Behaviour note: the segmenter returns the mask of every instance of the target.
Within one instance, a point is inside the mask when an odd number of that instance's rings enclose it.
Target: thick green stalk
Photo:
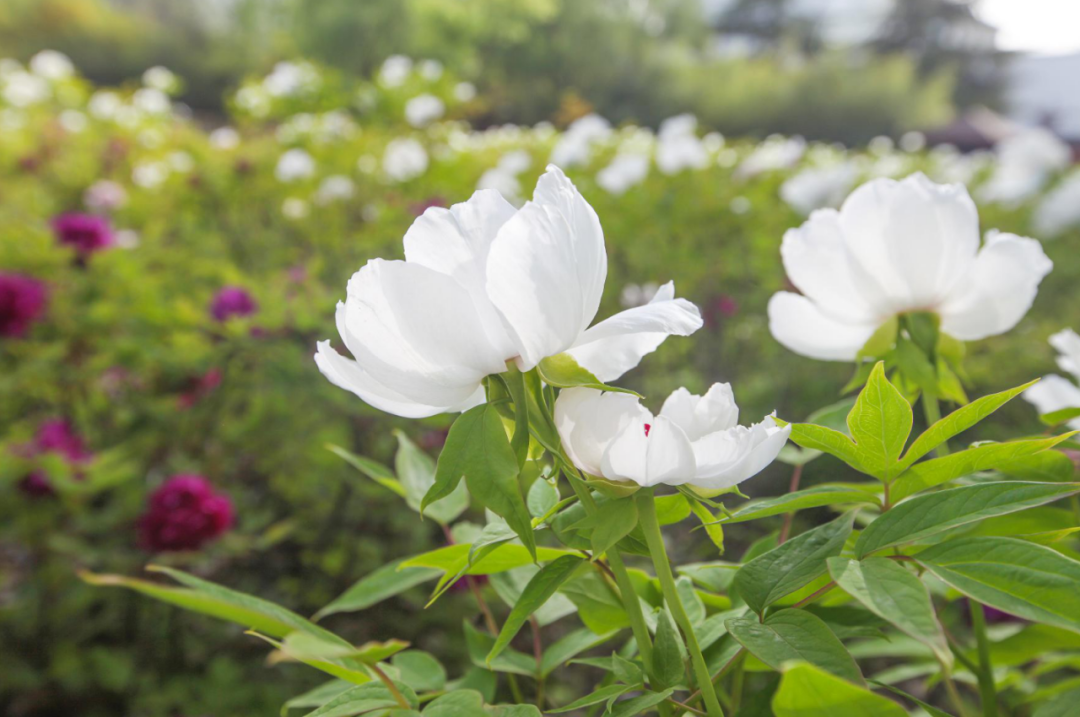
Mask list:
[[[978,681],[981,697],[984,717],[994,717],[998,716],[996,689],[990,653],[990,645],[986,633],[986,626],[985,617],[982,605],[976,601],[968,599],[974,633],[976,638],[979,661]]]
[[[652,676],[653,674],[651,637],[647,627],[637,594],[618,550],[614,547],[606,552],[609,565],[616,581],[624,607],[629,617],[633,634],[647,672]],[[567,477],[589,516],[597,511],[597,506],[587,486],[580,480],[574,477]]]
[[[645,487],[634,496],[638,506],[639,522],[645,537],[663,593],[665,601],[683,632],[698,687],[701,691],[709,717],[723,717],[723,712],[715,691],[708,668],[703,656],[691,623],[678,593],[666,552],[656,513],[653,490]]]

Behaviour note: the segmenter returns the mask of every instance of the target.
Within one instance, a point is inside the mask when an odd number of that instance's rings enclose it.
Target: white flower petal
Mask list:
[[[971,267],[979,245],[978,211],[963,185],[938,185],[919,173],[898,182],[890,179],[876,179],[857,188],[843,204],[839,218],[848,250],[871,283],[880,285],[893,304],[893,311],[907,311],[922,308],[930,309],[941,301]]]
[[[598,308],[607,272],[607,261],[602,230],[597,215],[573,185],[557,167],[551,166],[538,182],[533,200],[502,226],[490,249],[487,271],[487,293],[506,321],[519,352],[521,370],[529,370],[545,357],[560,353],[571,347],[592,321]]]
[[[377,259],[371,261],[350,279],[347,302],[339,304],[338,325],[342,338],[363,369],[379,383],[410,400],[431,405],[456,405],[471,396],[485,376],[505,370],[504,358],[496,346],[492,345],[467,289],[450,277],[418,264]]]
[[[698,468],[696,477],[690,482],[694,486],[708,490],[720,490],[730,488],[757,474],[775,460],[790,435],[791,425],[779,428],[770,416],[750,428],[738,427],[708,435],[694,442],[693,448]]]
[[[970,271],[965,272],[962,283],[940,310],[943,332],[962,340],[976,340],[1000,334],[1014,327],[1026,313],[1034,300],[1040,282],[1053,266],[1036,240],[992,232],[987,235],[987,241]]]
[[[567,352],[582,366],[590,371],[602,381],[613,381],[638,365],[644,356],[654,351],[670,335],[688,336],[702,327],[703,323],[698,308],[684,299],[674,299],[674,283],[668,282],[658,290],[650,303],[621,312],[586,330]]]
[[[1080,335],[1071,329],[1065,329],[1049,337],[1049,342],[1060,354],[1056,360],[1061,369],[1067,371],[1080,379]]]
[[[694,453],[689,440],[680,428],[667,419],[659,417],[647,422],[647,418],[639,416],[630,421],[608,447],[603,456],[602,467],[603,477],[618,481],[632,481],[644,487],[662,484],[679,485],[693,479],[695,471]]]
[[[565,451],[575,466],[589,474],[597,476],[602,475],[602,460],[604,452],[615,437],[620,434],[629,422],[636,419],[647,421],[651,419],[651,415],[633,395],[618,393],[604,393],[595,389],[573,388],[561,391],[554,407],[554,419]]]
[[[726,430],[737,425],[739,412],[730,383],[715,383],[704,396],[693,395],[686,388],[680,388],[673,392],[665,401],[659,415],[673,421],[685,432],[690,440],[694,441],[709,433]]]
[[[781,246],[781,254],[786,273],[791,282],[823,312],[839,320],[859,323],[882,322],[878,308],[885,309],[887,302],[878,287],[867,281],[858,286],[852,270],[852,260],[846,246],[838,212],[830,209],[814,211],[801,227],[786,231]]]
[[[382,411],[407,418],[424,418],[448,412],[463,411],[485,401],[483,387],[478,387],[474,394],[462,403],[455,405],[430,405],[413,401],[380,384],[364,371],[356,361],[346,358],[331,347],[329,341],[320,341],[314,358],[321,372],[335,385],[353,393],[370,405]]]
[[[1051,374],[1044,377],[1039,382],[1028,389],[1023,393],[1023,397],[1036,408],[1039,414],[1043,415],[1067,408],[1080,408],[1080,388],[1063,377]],[[1074,419],[1067,424],[1073,429],[1080,429],[1080,419]]]
[[[768,306],[769,325],[772,335],[787,348],[802,355],[822,360],[853,361],[860,350],[878,327],[872,323],[856,323],[842,322],[826,315],[806,297],[788,292],[779,292],[770,299]]]

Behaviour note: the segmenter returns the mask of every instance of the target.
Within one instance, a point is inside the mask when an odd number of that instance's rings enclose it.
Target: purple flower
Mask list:
[[[214,319],[220,322],[224,322],[233,317],[243,317],[256,313],[258,305],[252,296],[244,288],[233,286],[228,286],[221,289],[212,300],[210,307],[210,312]]]
[[[56,217],[51,224],[60,243],[72,247],[80,258],[84,259],[95,252],[108,247],[114,243],[114,238],[108,220],[103,217],[90,214],[74,213],[67,213]]]
[[[68,421],[61,419],[53,419],[40,424],[33,441],[21,447],[21,452],[25,458],[32,458],[45,454],[60,454],[71,466],[77,466],[86,462],[92,458],[92,454],[86,447],[81,437],[76,434]],[[20,481],[18,486],[26,494],[37,497],[54,495],[54,490],[46,473],[40,470],[34,470]]]
[[[218,537],[232,527],[234,520],[234,509],[231,501],[226,495],[215,493],[211,485],[204,477],[196,475],[175,475],[152,493],[147,511],[139,520],[140,542],[145,549],[156,552],[195,550]]]
[[[37,279],[17,274],[0,273],[0,337],[20,337],[25,335],[32,324],[38,319],[45,309],[48,301],[48,291],[46,285]]]

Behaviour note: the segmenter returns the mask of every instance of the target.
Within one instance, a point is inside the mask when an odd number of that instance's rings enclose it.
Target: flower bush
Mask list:
[[[876,143],[865,152],[776,137],[758,145],[699,131],[691,118],[675,118],[659,133],[587,117],[564,133],[548,125],[470,130],[457,81],[420,62],[395,60],[361,88],[305,62],[239,89],[235,124],[206,132],[185,119],[156,72],[140,88],[92,89],[54,59],[0,70],[0,152],[5,191],[0,197],[3,418],[0,520],[0,646],[6,666],[0,704],[15,715],[78,708],[81,714],[262,713],[279,708],[316,715],[400,711],[483,715],[603,709],[615,714],[902,714],[921,705],[953,715],[1068,709],[1075,696],[1076,516],[1070,393],[1044,404],[1031,383],[1053,360],[1042,339],[1063,329],[1080,266],[1068,242],[1078,234],[1055,196],[1073,183],[1058,165],[1041,168],[1033,195],[991,203],[979,191],[1008,160]],[[839,167],[837,186],[813,196],[785,185],[801,173]],[[223,632],[218,623],[97,585],[121,586],[240,626]],[[263,114],[240,95],[255,85],[275,99]],[[136,575],[148,561],[180,586]],[[261,643],[241,628],[271,643],[272,674],[259,661]],[[1036,232],[1048,201],[1057,237]],[[741,426],[734,394],[760,423]],[[1020,619],[986,625],[990,608]],[[979,246],[979,222],[1002,230]],[[785,314],[773,295],[810,313]]]

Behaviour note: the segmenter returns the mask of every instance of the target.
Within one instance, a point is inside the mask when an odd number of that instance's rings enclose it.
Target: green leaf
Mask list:
[[[470,493],[485,507],[505,519],[532,555],[536,558],[536,546],[531,519],[517,480],[519,470],[517,460],[497,410],[492,404],[485,403],[462,413],[451,428],[436,468],[435,482],[422,501],[422,507],[450,495],[464,475]]]
[[[580,557],[567,555],[559,558],[541,568],[528,584],[503,625],[498,636],[485,661],[490,664],[510,643],[532,614],[553,596],[561,585],[575,573],[584,560]]]
[[[422,713],[424,717],[485,717],[483,696],[475,690],[458,690],[439,696],[426,706]]]
[[[610,711],[610,717],[631,717],[658,705],[666,700],[675,691],[672,689],[668,689],[660,693],[650,692],[631,699],[616,703]]]
[[[418,650],[408,650],[394,655],[391,661],[392,666],[398,670],[401,681],[406,683],[417,692],[438,691],[443,690],[446,684],[447,676],[445,669],[439,661],[429,653]]]
[[[891,488],[892,501],[896,502],[927,489],[976,472],[999,467],[1051,448],[1070,438],[1073,433],[1048,438],[985,444],[916,464],[901,474],[894,482]]]
[[[928,713],[932,717],[952,717],[951,715],[919,699],[900,689],[888,684],[874,681],[873,684],[878,686],[908,700],[914,703]]]
[[[533,482],[528,492],[526,501],[530,513],[535,517],[540,518],[544,516],[558,504],[560,497],[557,487],[547,480],[542,478]]]
[[[997,466],[998,471],[1016,479],[1047,482],[1067,482],[1072,480],[1076,471],[1076,467],[1071,458],[1058,450],[1048,449],[1010,461],[1002,463]]]
[[[894,354],[896,365],[900,373],[926,393],[934,396],[937,390],[938,378],[934,365],[923,351],[912,341],[901,335],[897,341],[896,350]]]
[[[898,389],[890,383],[885,374],[883,361],[875,366],[865,387],[859,395],[855,405],[847,419],[850,433],[856,444],[859,463],[866,468],[868,473],[888,482],[899,472],[897,465],[913,425],[913,416],[911,406]]]
[[[512,649],[505,649],[489,663],[487,657],[495,642],[495,638],[473,626],[467,618],[464,622],[464,630],[467,650],[472,663],[478,667],[499,672],[506,672],[531,677],[536,676],[536,663],[534,658]]]
[[[893,701],[869,691],[807,663],[797,663],[786,668],[771,706],[776,717],[907,717],[905,710]]]
[[[289,700],[283,704],[280,714],[285,717],[292,709],[317,708],[353,688],[355,684],[339,679],[333,679]]]
[[[914,542],[959,526],[1045,504],[1077,493],[1080,489],[1076,484],[1055,484],[1024,482],[993,482],[955,488],[915,497],[896,506],[879,517],[862,531],[854,547],[856,557],[860,558],[888,547]]]
[[[614,699],[635,688],[631,685],[619,684],[613,684],[601,688],[559,709],[549,709],[548,712],[552,714],[557,714],[577,710]]]
[[[563,585],[561,590],[578,608],[578,616],[589,629],[598,634],[603,634],[630,626],[629,619],[624,609],[620,598],[613,594],[612,589],[596,571],[590,571],[578,575],[572,580]]]
[[[248,632],[274,646],[281,654],[338,678],[357,684],[364,684],[372,681],[373,676],[366,666],[373,662],[364,662],[359,656],[359,650],[346,643],[331,642],[320,637],[301,632],[290,633],[282,642],[253,631]],[[365,647],[365,653],[374,648],[373,652],[383,652],[389,655],[404,648],[408,644],[395,641],[388,645],[374,643]]]
[[[544,677],[582,652],[591,649],[612,639],[619,631],[613,631],[599,635],[586,628],[574,631],[552,644],[544,650],[541,661],[541,673]]]
[[[772,603],[806,585],[827,571],[826,559],[839,554],[853,526],[855,512],[850,512],[824,525],[803,533],[743,565],[736,574],[733,586],[751,609],[760,614]]]
[[[399,480],[405,491],[406,502],[413,509],[419,511],[424,497],[435,483],[435,462],[401,431],[395,431],[399,445],[395,460],[395,466]],[[459,483],[449,495],[425,507],[425,514],[441,525],[449,524],[462,514],[469,506],[470,497],[464,485]]]
[[[859,472],[867,473],[871,472],[864,468],[860,458],[858,448],[853,440],[844,433],[827,427],[804,423],[800,424],[791,424],[792,428],[790,440],[801,447],[826,453],[840,459]]]
[[[772,498],[751,501],[721,520],[720,523],[740,523],[816,507],[846,505],[861,503],[875,504],[879,502],[876,495],[880,486],[876,484],[823,484]]]
[[[645,681],[645,674],[643,668],[639,662],[627,659],[616,653],[613,653],[611,659],[612,666],[611,671],[616,679],[627,684],[638,686],[643,685]]]
[[[541,569],[539,566],[531,564],[490,576],[490,583],[505,603],[512,608],[520,599],[528,584]],[[556,593],[534,612],[532,617],[538,622],[540,626],[545,626],[576,612],[576,608],[568,598],[560,593]]]
[[[950,540],[933,546],[914,556],[927,570],[958,591],[984,604],[1027,619],[1080,633],[1080,563],[1050,548],[1019,539],[1002,537],[971,537]]]
[[[569,528],[578,531],[588,530],[593,552],[593,560],[597,560],[616,543],[627,535],[638,525],[638,514],[636,503],[632,498],[608,500],[599,504],[598,510]]]
[[[1050,427],[1054,428],[1080,417],[1080,407],[1074,407],[1072,408],[1066,408],[1051,412],[1040,416],[1040,421]]]
[[[84,581],[92,585],[125,587],[183,608],[235,623],[277,637],[283,637],[296,630],[311,634],[333,642],[349,646],[346,641],[295,613],[274,603],[224,587],[171,568],[150,565],[147,571],[164,573],[186,586],[187,590],[168,587],[142,580],[113,575],[99,575],[84,571],[78,574]]]
[[[396,708],[400,706],[397,700],[385,685],[380,682],[371,682],[348,690],[304,717],[350,717],[377,710]],[[410,705],[414,708],[419,704],[415,692],[405,685],[395,682],[395,686]]]
[[[709,510],[708,508],[696,500],[687,500],[693,514],[701,521],[701,526],[703,527],[711,541],[718,550],[721,556],[724,552],[724,537],[723,526]]]
[[[899,316],[893,315],[879,327],[875,331],[858,352],[856,361],[860,362],[864,359],[879,359],[884,357],[893,347],[896,339],[899,326]]]
[[[1080,699],[1080,686],[1055,696],[1041,705],[1032,713],[1032,717],[1074,717],[1076,709],[1077,703]]]
[[[828,559],[829,573],[838,586],[875,614],[891,623],[903,632],[930,647],[944,664],[951,665],[952,657],[941,626],[935,614],[929,591],[916,576],[897,562],[882,558],[869,558],[861,562],[838,557]]]
[[[463,573],[469,575],[487,575],[513,569],[532,563],[532,557],[523,546],[515,544],[500,544],[482,558],[477,560]],[[403,568],[416,567],[434,568],[445,571],[457,569],[466,560],[472,546],[468,544],[455,544],[431,551],[408,559],[401,563]],[[572,551],[550,548],[538,548],[537,553],[537,561],[547,562],[564,555],[576,555]]]
[[[352,612],[362,610],[423,583],[436,578],[440,575],[440,570],[420,567],[404,568],[400,567],[406,559],[400,559],[383,566],[354,584],[340,596],[319,611],[313,619],[317,621],[329,615],[345,612]]]
[[[917,461],[948,440],[979,423],[1038,381],[1033,381],[1016,388],[982,397],[937,421],[932,425],[915,440],[901,460],[901,472],[907,469]]]
[[[571,355],[566,353],[561,353],[554,356],[547,357],[541,360],[537,367],[538,374],[543,381],[553,387],[562,388],[585,387],[605,391],[626,393],[640,397],[637,393],[630,390],[606,385],[590,372],[579,365]]]
[[[528,453],[530,441],[529,422],[528,416],[529,412],[524,375],[511,362],[507,362],[508,369],[506,373],[501,376],[512,398],[514,405],[514,430],[511,440],[511,445],[518,462],[519,469],[524,466]]]
[[[846,417],[855,404],[855,398],[846,398],[838,402],[822,408],[810,414],[804,423],[822,426],[846,433],[847,432]],[[821,451],[810,449],[801,449],[787,443],[781,451],[778,459],[791,465],[804,465],[822,455]]]
[[[676,579],[676,590],[693,627],[699,626],[706,616],[706,609],[703,601],[693,586],[693,582],[689,577],[681,576]]]
[[[653,655],[654,672],[657,683],[652,687],[662,689],[685,684],[686,673],[684,658],[686,651],[679,633],[670,615],[667,610],[661,610],[658,616]]]
[[[806,661],[848,681],[861,685],[865,683],[857,664],[840,641],[821,619],[804,610],[794,609],[784,609],[770,615],[761,623],[753,616],[731,619],[726,622],[729,633],[752,654],[773,669],[781,670],[783,665],[791,661]]]
[[[370,459],[356,455],[343,448],[333,444],[326,444],[327,449],[344,460],[365,475],[403,498],[406,498],[406,490],[396,478],[391,470],[382,464]]]

